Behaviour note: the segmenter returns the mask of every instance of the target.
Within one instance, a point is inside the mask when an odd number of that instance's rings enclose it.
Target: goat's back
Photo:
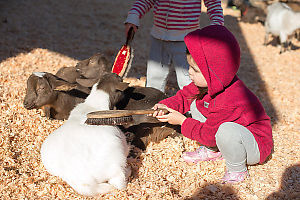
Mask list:
[[[147,109],[152,108],[155,104],[164,99],[168,97],[164,94],[164,93],[157,89],[149,87],[141,87],[135,86],[137,87],[131,87],[127,88],[124,92],[124,96],[121,101],[119,101],[116,105],[117,109],[137,110],[138,109]]]
[[[55,75],[60,78],[70,83],[76,83],[76,79],[80,77],[80,75],[77,71],[75,67],[63,67],[59,69]]]
[[[169,136],[175,134],[179,131],[178,126],[171,125],[166,123],[160,123],[157,119],[150,116],[144,115],[139,115],[137,116],[133,116],[133,122],[130,127],[126,127],[125,131],[131,132],[135,135],[131,143],[144,150],[150,142],[159,142]],[[115,106],[119,109],[126,109],[130,110],[143,109],[149,109],[153,107],[156,103],[168,97],[164,93],[157,89],[149,87],[130,87],[124,91],[124,98]]]
[[[285,14],[286,12],[286,8],[280,3],[278,2],[268,6],[267,9],[268,11],[265,24],[266,31],[272,33],[276,35],[279,35],[281,29],[283,17]]]

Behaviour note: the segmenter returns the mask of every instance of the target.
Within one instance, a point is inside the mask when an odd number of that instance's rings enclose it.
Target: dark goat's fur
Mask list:
[[[98,53],[87,59],[81,61],[77,63],[75,67],[77,72],[78,72],[81,77],[76,79],[76,82],[84,86],[89,87],[90,87],[99,80],[102,75],[107,72],[111,72],[111,65],[107,58],[102,54]]]
[[[93,84],[97,82],[104,73],[109,72],[111,71],[111,67],[110,63],[106,57],[102,54],[101,53],[97,53],[89,58],[81,61],[79,61],[75,67],[63,67],[59,69],[55,75],[60,78],[70,83],[78,83],[82,85],[87,87],[91,87]]]
[[[77,79],[82,77],[76,69],[75,67],[63,67],[59,69],[55,75],[60,78],[70,83],[76,83],[76,81]]]
[[[46,117],[57,119],[67,119],[72,109],[79,103],[83,102],[89,93],[91,86],[99,81],[99,86],[97,87],[109,87],[109,85],[101,86],[101,79],[110,76],[108,75],[103,75],[111,72],[111,66],[106,58],[101,54],[97,54],[87,59],[79,62],[75,68],[61,68],[57,73],[57,77],[47,72],[44,77],[40,77],[33,75],[29,77],[27,85],[27,93],[24,102],[25,108],[29,109],[47,107],[47,109],[45,109]],[[166,123],[161,123],[155,118],[145,115],[134,116],[134,122],[128,126],[121,128],[125,131],[134,133],[134,137],[132,143],[141,149],[145,149],[150,142],[158,142],[170,135],[174,133],[178,130],[178,126],[174,126]],[[128,110],[147,109],[151,108],[162,99],[166,98],[165,94],[158,90],[153,88],[137,87],[129,87],[123,92],[123,96],[120,101],[116,103],[114,99],[110,100],[113,105],[116,109]],[[49,77],[55,80],[64,81],[59,84],[73,87],[76,86],[76,90],[66,91],[58,91],[54,90],[53,81],[48,81]],[[74,92],[78,92],[78,88],[84,89],[84,95],[79,97],[75,96]],[[38,89],[41,84],[45,85],[43,92]]]
[[[97,84],[97,90],[102,90],[109,94],[110,110],[114,109],[116,104],[122,99],[124,98],[124,92],[128,87],[129,84],[124,82],[123,81],[121,77],[114,73],[109,73],[105,72],[100,78]]]
[[[173,134],[175,135],[180,129],[180,127],[160,122],[155,118],[145,115],[138,115],[133,117],[134,121],[129,127],[125,127],[124,131],[130,132],[134,134],[132,144],[144,150],[150,142],[158,142]],[[157,103],[161,100],[168,97],[162,92],[154,88],[148,87],[128,87],[124,92],[124,97],[116,106],[117,109],[131,110],[144,109],[149,109],[153,107]]]
[[[69,83],[65,81],[50,73],[41,73],[44,75],[37,75],[33,73],[27,80],[27,86],[26,95],[23,104],[26,109],[35,109],[44,108],[45,113],[46,117],[54,119],[61,119],[59,120],[67,119],[69,115],[71,110],[79,103],[83,102],[88,95],[90,89],[82,87],[78,84],[75,84],[72,90],[64,91],[57,91],[58,88],[62,88]]]
[[[43,108],[45,113],[46,117],[54,119],[68,119],[71,110],[79,103],[83,102],[84,100],[90,92],[90,87],[100,79],[103,74],[110,71],[110,66],[108,60],[102,54],[98,53],[87,59],[79,62],[75,67],[63,67],[59,69],[55,75],[48,73],[44,73],[44,75],[40,77],[33,74],[28,78],[26,95],[24,101],[24,107],[27,109],[36,109]],[[62,91],[64,86],[69,89]],[[56,86],[60,87],[59,91],[57,90]]]
[[[255,5],[250,2],[251,1],[243,0],[233,0],[232,2],[240,11],[240,15],[241,21],[249,23],[255,23],[259,22],[263,24],[265,20],[266,16],[266,2],[261,2],[262,5]]]
[[[75,67],[79,74],[86,78],[90,79],[97,78],[99,79],[101,75],[105,72],[110,72],[111,70],[111,65],[107,58],[107,57],[100,53],[97,53],[89,58],[81,61],[77,63],[76,67]]]
[[[265,18],[266,18],[266,14],[264,10],[261,8],[252,6],[252,5],[243,4],[240,8],[241,15],[241,19],[243,22],[254,23],[260,22],[260,23],[264,24]]]

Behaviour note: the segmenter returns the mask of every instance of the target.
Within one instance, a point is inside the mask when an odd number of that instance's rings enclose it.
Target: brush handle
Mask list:
[[[128,32],[125,44],[125,46],[131,45],[130,44],[134,37],[135,32],[134,31],[133,27],[130,27],[129,31]]]
[[[145,109],[143,110],[110,110],[98,111],[92,112],[87,114],[87,118],[108,118],[121,117],[135,115],[139,115],[152,114],[156,111],[160,111],[161,110],[166,114],[170,112],[166,109],[159,109],[155,110],[151,109]]]

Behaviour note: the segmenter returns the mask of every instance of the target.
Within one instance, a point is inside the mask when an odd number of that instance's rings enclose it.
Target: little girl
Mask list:
[[[194,31],[185,36],[184,40],[187,47],[187,59],[190,66],[189,73],[192,83],[179,90],[176,95],[161,101],[154,106],[155,111],[159,107],[168,109],[170,113],[165,115],[161,112],[156,112],[152,115],[161,121],[176,125],[181,125],[181,131],[184,136],[197,141],[203,145],[194,152],[184,152],[182,158],[189,163],[195,163],[202,161],[215,160],[225,158],[227,170],[222,180],[225,183],[231,183],[243,181],[248,175],[246,164],[252,164],[263,163],[270,154],[273,147],[272,132],[270,119],[258,99],[245,85],[236,75],[240,64],[240,50],[238,42],[230,31],[223,26],[219,25],[212,25]],[[190,111],[192,118],[186,118],[183,114]]]

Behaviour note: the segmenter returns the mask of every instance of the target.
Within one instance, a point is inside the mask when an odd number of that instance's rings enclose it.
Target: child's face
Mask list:
[[[190,66],[189,69],[189,75],[191,79],[194,83],[196,86],[201,87],[207,87],[207,83],[198,66],[194,60],[191,55],[187,55],[187,60]]]

